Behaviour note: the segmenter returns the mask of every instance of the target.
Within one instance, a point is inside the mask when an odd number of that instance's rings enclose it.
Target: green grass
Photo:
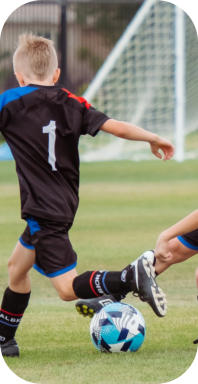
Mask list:
[[[34,383],[51,384],[86,384],[90,382],[94,384],[121,384],[159,384],[175,379],[187,370],[195,356],[196,348],[191,341],[198,336],[196,290],[194,280],[194,271],[197,265],[197,258],[195,257],[171,268],[158,278],[167,295],[169,308],[167,316],[163,319],[157,318],[146,304],[128,295],[126,302],[138,307],[145,318],[147,329],[146,339],[142,347],[137,353],[115,354],[102,354],[96,351],[91,343],[89,335],[89,320],[80,317],[74,310],[74,303],[64,303],[59,300],[49,281],[34,271],[31,272],[32,282],[32,294],[31,301],[17,334],[17,340],[21,349],[21,359],[6,359],[7,364],[19,376]],[[156,238],[160,231],[173,223],[197,207],[197,191],[198,187],[197,174],[198,161],[188,161],[178,165],[173,161],[166,163],[158,161],[138,162],[118,162],[87,164],[81,166],[80,206],[70,236],[73,245],[79,256],[78,265],[78,272],[96,268],[120,269],[145,250],[154,247]],[[20,218],[18,189],[13,162],[0,163],[0,255],[0,287],[2,292],[7,283],[7,260],[17,239],[25,227]]]

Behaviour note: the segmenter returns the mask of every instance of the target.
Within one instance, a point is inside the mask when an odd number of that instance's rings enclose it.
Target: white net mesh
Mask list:
[[[174,140],[175,118],[175,70],[176,66],[175,43],[175,6],[169,3],[156,1],[150,8],[142,22],[124,48],[92,98],[91,102],[97,108],[113,118],[130,122]],[[146,158],[150,155],[147,145],[129,142],[101,133],[96,140],[82,140],[81,145],[82,160],[132,159],[137,160]],[[185,84],[186,94],[186,134],[197,130],[198,69],[198,48],[196,31],[189,17],[185,14],[185,34],[186,80]],[[190,142],[195,140],[189,140],[187,151],[192,150]]]

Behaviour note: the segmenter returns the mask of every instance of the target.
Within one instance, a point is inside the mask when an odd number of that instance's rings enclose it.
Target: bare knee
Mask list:
[[[175,238],[169,241],[169,249],[171,256],[170,258],[163,260],[163,261],[157,258],[156,262],[155,267],[157,274],[159,274],[163,272],[172,265],[182,262],[186,260],[195,254],[196,254],[196,252],[190,249],[185,246],[176,238]]]
[[[10,258],[8,262],[8,270],[9,280],[10,284],[14,285],[25,280],[29,278],[28,272],[26,271],[21,270],[20,266],[11,258]]]
[[[183,250],[181,248],[181,243],[177,240],[179,239],[175,238],[169,241],[169,248],[172,255],[172,258],[174,261],[175,257],[177,257],[183,253]]]
[[[196,251],[192,250],[184,245],[176,238],[173,239],[169,241],[169,246],[172,257],[171,258],[169,261],[169,265],[170,265],[184,261],[196,254]]]
[[[18,274],[17,271],[18,273],[18,267],[14,260],[11,257],[8,261],[8,272],[10,280],[12,278]]]

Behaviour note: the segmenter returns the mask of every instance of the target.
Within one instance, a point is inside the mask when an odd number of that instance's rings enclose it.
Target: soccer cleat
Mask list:
[[[1,352],[3,356],[12,357],[19,357],[19,348],[17,343],[15,339],[12,339],[7,342],[3,344],[0,345]]]
[[[95,313],[100,311],[103,307],[109,304],[120,301],[124,297],[120,295],[117,295],[116,297],[112,295],[103,295],[103,296],[95,298],[89,299],[82,299],[78,300],[75,306],[78,313],[86,317],[88,316],[91,318],[93,317]]]
[[[132,277],[133,275],[132,291],[134,295],[138,295],[141,300],[147,302],[152,308],[156,315],[160,317],[165,317],[167,310],[167,303],[165,295],[163,291],[158,286],[155,279],[156,275],[154,265],[154,251],[150,250],[152,251],[147,251],[142,254],[138,259],[131,263],[131,267],[133,272]],[[135,284],[133,283],[135,279]]]
[[[198,339],[197,339],[193,341],[194,344],[198,344]]]

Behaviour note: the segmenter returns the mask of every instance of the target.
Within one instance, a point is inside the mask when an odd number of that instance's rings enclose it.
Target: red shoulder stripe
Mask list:
[[[71,92],[64,88],[61,89],[65,92],[66,92],[69,98],[72,98],[78,101],[79,103],[84,104],[85,104],[85,106],[88,110],[91,106],[92,105],[88,103],[87,100],[82,97],[79,97],[74,94],[71,93]]]

